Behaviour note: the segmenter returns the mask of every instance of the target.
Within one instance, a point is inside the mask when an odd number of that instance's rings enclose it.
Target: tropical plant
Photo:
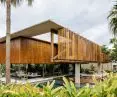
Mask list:
[[[57,97],[57,95],[59,95],[60,90],[61,92],[62,86],[55,88],[54,87],[55,81],[51,82],[53,83],[48,82],[46,86],[43,87],[43,92],[44,90],[43,96],[46,97]]]
[[[63,76],[64,84],[63,91],[64,97],[76,97],[78,96],[78,89],[76,89],[75,85],[71,80],[70,82],[64,77]],[[65,96],[65,95],[66,95],[67,96]]]
[[[112,8],[110,12],[108,17],[110,28],[111,31],[114,36],[117,36],[117,0],[115,2],[115,3]]]
[[[103,80],[105,81],[97,81],[94,76],[95,84],[95,85],[91,87],[90,87],[88,83],[87,85],[83,87],[78,89],[79,88],[76,88],[73,82],[69,81],[65,78],[63,78],[64,82],[64,85],[56,88],[54,88],[54,85],[55,81],[51,82],[53,83],[48,82],[47,85],[43,86],[43,88],[40,88],[30,84],[31,83],[24,84],[26,85],[22,84],[12,84],[2,85],[1,83],[0,88],[0,97],[117,97],[117,75],[111,74],[110,74]]]
[[[1,68],[0,69],[1,69],[1,73],[2,77],[5,76],[5,65],[3,64],[1,64]]]
[[[117,38],[115,37],[111,39],[110,40],[110,44],[112,44],[112,48],[110,54],[110,59],[115,62],[117,62]]]
[[[107,46],[105,45],[104,44],[101,48],[101,51],[106,54],[110,54],[110,52]]]
[[[110,43],[114,45],[117,44],[117,38],[113,37],[115,38],[110,39]]]
[[[25,1],[23,0],[0,0],[0,3],[6,4],[6,83],[10,83],[10,39],[11,25],[11,4],[16,7],[16,6],[21,4],[22,1]],[[28,5],[32,5],[32,3],[34,0],[24,0],[27,1],[28,3]]]
[[[117,44],[115,45],[114,45],[111,51],[110,57],[112,61],[117,62]]]

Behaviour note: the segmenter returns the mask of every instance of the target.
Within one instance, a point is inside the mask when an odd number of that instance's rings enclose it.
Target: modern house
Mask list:
[[[73,65],[75,73],[75,83],[79,85],[80,81],[80,64],[92,63],[97,63],[99,64],[109,62],[108,55],[105,54],[101,52],[101,46],[87,39],[60,25],[50,20],[48,20],[46,21],[41,23],[27,28],[17,32],[11,34],[11,64],[19,64],[17,65],[23,64],[27,65],[32,64],[41,64],[55,65],[59,64],[59,67],[57,67],[58,69],[62,68],[61,70],[65,71],[65,70],[69,68],[69,64]],[[0,63],[3,64],[5,63],[5,37],[1,37],[3,38],[0,38]],[[49,42],[37,39],[31,37],[38,35],[47,34],[45,33],[50,33],[51,39],[51,41]],[[55,43],[55,35],[57,35],[57,43]],[[50,72],[52,72],[52,70],[48,70],[48,74]]]

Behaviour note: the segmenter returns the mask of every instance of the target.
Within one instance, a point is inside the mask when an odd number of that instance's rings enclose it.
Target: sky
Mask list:
[[[112,36],[109,29],[108,24],[107,16],[108,16],[110,10],[111,10],[113,3],[114,5],[114,0],[35,0],[32,7],[27,6],[27,3],[25,2],[21,4],[21,6],[16,7],[12,7],[11,16],[11,31],[12,33],[20,30],[33,25],[49,19],[50,19],[72,30],[88,39],[93,41],[101,45],[109,45],[109,40]],[[5,36],[6,28],[5,29],[6,15],[6,10],[4,6],[5,5],[0,5],[0,37],[1,37]],[[40,39],[49,40],[49,34],[44,35],[46,36],[41,36]]]

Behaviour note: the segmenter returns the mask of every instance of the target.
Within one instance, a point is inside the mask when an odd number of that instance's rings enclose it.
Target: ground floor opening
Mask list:
[[[57,85],[62,85],[63,83],[63,79],[62,81],[63,76],[67,77],[70,80],[74,82],[77,86],[81,86],[81,87],[85,85],[86,83],[90,83],[92,85],[95,83],[92,81],[92,77],[94,74],[98,77],[96,78],[102,78],[106,75],[103,73],[105,66],[108,67],[108,66],[101,64],[100,65],[96,63],[95,64],[91,63],[92,64],[16,64],[11,64],[11,82],[20,83],[24,83],[28,82],[36,84],[39,83],[47,83],[45,82],[56,80]],[[0,65],[0,74],[1,76],[0,81],[4,83],[5,83],[5,65]],[[105,70],[107,71],[106,68]]]
[[[60,80],[58,81],[62,80],[62,78],[63,76],[68,77],[69,77],[70,80],[74,81],[75,69],[75,64],[16,64],[18,65],[14,64],[11,64],[11,82],[17,82],[15,83],[21,82],[25,83],[28,82],[35,83],[33,84],[40,83],[50,81],[56,80]],[[2,76],[1,81],[4,82],[5,82],[5,69],[5,65],[1,65],[2,71],[1,70],[2,74],[1,74]],[[2,70],[3,68],[4,70]]]

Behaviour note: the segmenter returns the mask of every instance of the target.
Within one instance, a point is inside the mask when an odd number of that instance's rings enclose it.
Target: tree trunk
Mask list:
[[[10,83],[11,79],[10,81],[10,32],[11,28],[10,30],[11,22],[10,18],[11,14],[11,0],[6,0],[6,84]]]

